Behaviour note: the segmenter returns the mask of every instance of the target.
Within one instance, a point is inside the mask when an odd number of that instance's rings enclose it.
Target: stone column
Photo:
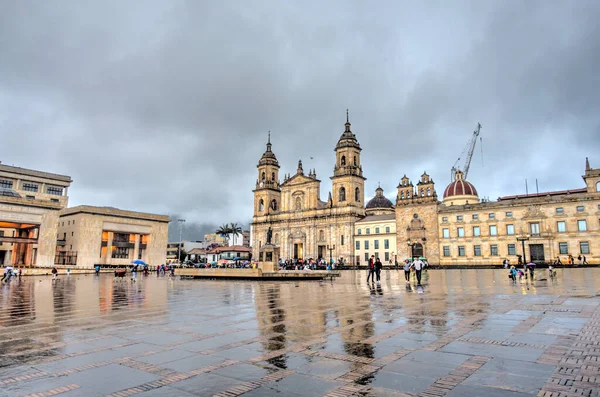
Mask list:
[[[25,244],[25,250],[24,265],[29,266],[33,265],[33,244]],[[26,231],[26,233],[28,238],[34,238],[35,234],[34,229],[30,229]]]
[[[109,264],[111,263],[112,255],[112,251],[113,237],[114,233],[112,232],[108,232],[108,237],[106,254],[104,262],[105,264]]]
[[[133,260],[139,259],[138,258],[139,249],[140,245],[140,234],[136,234],[135,236],[134,251],[134,255]]]

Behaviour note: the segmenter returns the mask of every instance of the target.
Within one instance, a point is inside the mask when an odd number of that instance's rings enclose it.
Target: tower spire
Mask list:
[[[591,170],[591,167],[590,166],[588,157],[586,157],[586,166],[585,170],[587,171]]]
[[[349,123],[349,110],[347,107],[346,111],[347,117],[347,121],[345,122]]]
[[[268,144],[271,144],[270,139],[271,134],[270,133],[270,129],[268,132]]]

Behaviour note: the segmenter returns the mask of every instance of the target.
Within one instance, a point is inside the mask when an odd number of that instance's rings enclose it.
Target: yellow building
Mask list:
[[[350,129],[351,125],[347,119],[344,130],[335,147],[335,164],[332,179],[332,188],[327,201],[321,201],[320,196],[321,182],[317,177],[315,170],[311,170],[305,175],[301,160],[294,175],[285,175],[281,184],[279,177],[279,163],[273,151],[269,136],[266,150],[257,165],[258,173],[254,195],[254,214],[251,226],[253,257],[257,259],[260,247],[267,242],[267,230],[272,229],[272,243],[279,247],[281,259],[333,258],[346,260],[349,265],[354,261],[354,223],[364,217],[364,179],[360,157],[361,148],[354,133]]]
[[[226,237],[220,235],[215,233],[210,233],[212,234],[208,234],[204,235],[204,240],[205,246],[212,244],[220,244],[218,245],[223,246],[227,245],[227,241]]]
[[[50,173],[0,164],[0,265],[27,266],[53,266],[57,241],[57,225],[60,210],[66,207],[68,203],[67,191],[72,181],[69,176]]]
[[[355,245],[355,264],[362,266],[367,266],[369,258],[372,255],[381,260],[384,265],[394,265],[397,259],[396,254],[396,225],[394,207],[393,203],[383,195],[383,189],[379,186],[374,197],[366,204],[366,217],[356,222],[354,235]]]
[[[57,253],[57,264],[75,265],[80,268],[93,268],[96,264],[103,265],[129,265],[133,260],[140,259],[154,266],[165,263],[166,259],[165,245],[167,246],[169,217],[167,216],[128,211],[109,207],[78,206],[62,211],[59,219],[58,236],[64,243]]]

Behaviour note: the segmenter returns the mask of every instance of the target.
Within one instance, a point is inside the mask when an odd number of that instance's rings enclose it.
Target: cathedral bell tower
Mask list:
[[[270,141],[270,133],[269,131],[268,141],[266,146],[266,150],[263,154],[257,165],[258,173],[258,178],[256,182],[256,187],[253,191],[254,195],[254,216],[262,216],[278,212],[280,210],[281,190],[278,175],[280,167],[277,159],[275,155],[272,151],[272,145]]]
[[[347,120],[345,124],[345,130],[341,136],[335,148],[336,156],[336,163],[332,179],[333,199],[333,206],[347,206],[364,207],[364,182],[366,179],[363,174],[360,157],[361,148],[354,133],[352,133],[347,110]]]

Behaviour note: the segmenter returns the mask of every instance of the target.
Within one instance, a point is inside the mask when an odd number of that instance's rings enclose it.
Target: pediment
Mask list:
[[[301,185],[309,183],[316,183],[320,182],[320,181],[301,174],[296,174],[282,184],[281,186],[284,187],[294,186]]]

